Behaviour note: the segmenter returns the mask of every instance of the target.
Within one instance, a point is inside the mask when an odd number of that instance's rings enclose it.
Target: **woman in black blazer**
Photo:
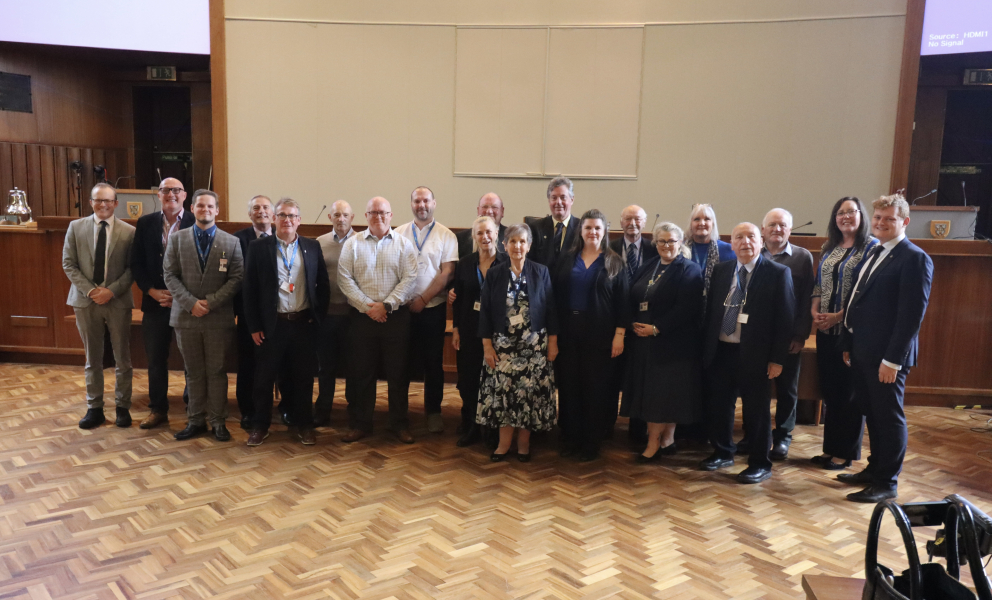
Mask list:
[[[475,251],[459,260],[455,269],[453,285],[455,297],[452,307],[452,344],[457,353],[458,388],[462,401],[461,436],[457,442],[458,447],[469,446],[481,440],[481,430],[476,422],[481,373],[484,365],[484,354],[482,340],[478,335],[481,306],[481,293],[484,282],[491,268],[507,261],[506,255],[497,252],[498,236],[497,225],[491,217],[483,216],[475,220],[472,227],[472,235]]]
[[[628,311],[627,301],[628,283],[626,270],[618,254],[609,247],[607,221],[604,214],[594,209],[581,216],[579,233],[570,251],[561,255],[555,265],[552,278],[561,326],[560,345],[561,351],[555,365],[559,388],[559,405],[562,442],[560,451],[562,456],[578,455],[581,461],[592,461],[598,456],[610,399],[611,359],[623,353]]]
[[[479,334],[482,339],[486,367],[482,377],[479,398],[480,406],[476,421],[480,425],[499,428],[499,445],[490,457],[493,462],[502,461],[508,453],[516,431],[518,459],[522,462],[530,461],[530,432],[536,430],[551,430],[556,416],[554,400],[555,380],[551,365],[558,353],[558,324],[551,281],[546,267],[526,258],[532,241],[531,229],[522,223],[507,227],[504,242],[510,261],[492,266],[482,288],[479,321]]]
[[[622,416],[640,419],[648,423],[648,445],[636,462],[652,462],[661,456],[675,454],[677,450],[674,439],[676,424],[696,422],[701,414],[701,329],[699,324],[704,286],[703,270],[684,254],[682,243],[683,232],[677,225],[665,222],[656,227],[652,236],[660,255],[643,265],[631,286],[630,305],[634,315],[631,329],[634,334],[628,344],[627,368],[621,410]]]

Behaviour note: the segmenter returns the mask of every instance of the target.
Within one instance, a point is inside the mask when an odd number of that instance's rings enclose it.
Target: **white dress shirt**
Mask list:
[[[379,302],[388,303],[395,309],[405,303],[416,281],[417,273],[417,252],[412,242],[390,229],[380,239],[367,229],[348,238],[343,247],[338,262],[338,286],[344,293],[350,305],[365,314],[369,309],[369,304]]]
[[[759,259],[760,255],[758,255],[747,264],[741,264],[738,260],[734,273],[732,283],[725,301],[728,301],[737,285],[737,280],[738,274],[741,268],[745,268],[747,273],[745,276],[745,295],[740,308],[739,314],[744,314],[744,306],[747,296],[747,290],[751,282],[754,269]],[[738,320],[733,334],[729,335],[723,333],[722,328],[719,337],[720,341],[731,343],[739,344],[741,340],[741,333],[742,323]],[[724,306],[724,315],[729,308],[729,306]]]
[[[443,263],[454,262],[458,261],[457,238],[449,229],[434,220],[422,229],[417,227],[414,221],[401,225],[395,229],[396,233],[410,241],[416,254],[417,270],[416,283],[407,298],[411,301],[425,292],[439,272]],[[426,307],[431,308],[446,302],[446,290],[441,290],[437,295],[428,300]],[[416,243],[421,244],[421,249],[417,249]],[[416,228],[416,240],[413,234]]]

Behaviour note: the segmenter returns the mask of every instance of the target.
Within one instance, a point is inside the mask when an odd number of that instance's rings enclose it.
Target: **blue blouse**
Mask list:
[[[709,244],[698,244],[694,243],[691,247],[692,260],[705,271],[709,249]],[[720,262],[731,260],[736,258],[733,252],[731,244],[717,239],[717,244]]]
[[[605,253],[601,253],[597,259],[587,269],[580,253],[578,253],[573,264],[569,292],[569,309],[577,311],[587,311],[591,291],[599,273],[605,266]]]

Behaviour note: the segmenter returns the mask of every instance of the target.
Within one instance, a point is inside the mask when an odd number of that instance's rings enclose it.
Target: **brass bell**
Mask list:
[[[32,212],[28,204],[25,191],[15,188],[9,192],[9,197],[6,212],[9,215],[17,216],[19,223],[27,223],[32,222]]]

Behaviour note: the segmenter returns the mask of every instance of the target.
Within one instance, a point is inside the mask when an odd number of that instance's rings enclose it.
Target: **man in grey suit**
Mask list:
[[[218,229],[215,222],[218,211],[217,194],[207,190],[198,190],[193,196],[192,211],[196,219],[195,226],[175,232],[170,238],[163,264],[165,283],[173,299],[169,323],[176,333],[178,345],[186,365],[189,398],[187,426],[173,436],[178,440],[186,440],[206,432],[208,419],[218,442],[232,439],[226,427],[228,382],[225,366],[227,352],[233,341],[235,326],[233,300],[240,289],[244,271],[239,239]]]
[[[129,427],[132,421],[129,411],[132,398],[132,371],[129,342],[133,300],[131,289],[133,279],[129,262],[135,227],[113,217],[118,203],[115,190],[110,184],[98,183],[91,191],[90,203],[94,211],[92,218],[82,218],[69,223],[63,249],[63,269],[72,284],[66,303],[74,308],[78,329],[84,345],[86,356],[85,372],[87,412],[79,422],[79,428],[92,429],[104,423],[104,384],[102,364],[104,352],[104,328],[109,329],[116,366],[116,426]]]

